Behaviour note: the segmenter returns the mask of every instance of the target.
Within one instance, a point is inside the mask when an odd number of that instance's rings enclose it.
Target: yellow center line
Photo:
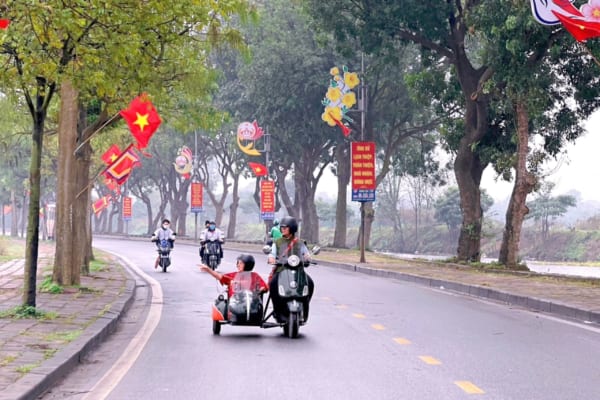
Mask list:
[[[353,314],[352,314],[355,318],[364,319],[367,317],[363,314],[355,313]]]
[[[441,361],[440,361],[435,358],[431,356],[419,356],[420,359],[427,364],[432,365],[440,365],[442,364]]]
[[[382,325],[380,324],[373,324],[371,325],[373,329],[378,330],[383,330],[387,329]]]
[[[472,383],[468,381],[455,381],[454,383],[458,386],[464,391],[468,394],[484,394],[485,392]]]
[[[339,304],[339,305],[334,306],[339,309],[346,309],[347,307],[347,306],[343,304]]]
[[[406,345],[411,344],[411,341],[407,339],[399,337],[397,337],[393,339],[396,343],[402,345]]]

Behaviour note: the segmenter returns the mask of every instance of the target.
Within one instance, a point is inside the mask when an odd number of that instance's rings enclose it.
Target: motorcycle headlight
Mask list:
[[[290,266],[295,267],[299,265],[300,263],[300,258],[296,255],[291,255],[290,257],[289,255],[287,262]]]

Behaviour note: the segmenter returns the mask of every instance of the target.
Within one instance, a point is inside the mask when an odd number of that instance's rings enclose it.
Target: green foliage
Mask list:
[[[102,260],[91,260],[90,262],[89,269],[90,267],[90,272],[101,272],[105,270],[107,265],[106,266],[106,262]]]
[[[52,312],[46,312],[39,310],[34,307],[26,305],[21,305],[5,311],[0,311],[0,318],[29,319],[27,318],[46,319],[53,319],[57,317],[56,313]]]
[[[64,288],[58,284],[54,282],[53,281],[52,276],[47,276],[43,281],[40,286],[39,290],[42,292],[54,294],[60,294],[64,292]]]
[[[51,333],[45,336],[44,339],[46,341],[54,341],[58,342],[69,343],[78,338],[84,331],[80,329],[76,329],[76,330],[56,332]]]

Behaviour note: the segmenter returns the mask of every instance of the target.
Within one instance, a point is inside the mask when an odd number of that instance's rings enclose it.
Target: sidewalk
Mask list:
[[[47,313],[54,312],[56,317],[47,319],[22,319],[0,318],[0,400],[35,399],[75,366],[83,356],[113,332],[120,317],[130,305],[135,289],[134,280],[115,257],[111,257],[109,266],[81,279],[81,290],[73,289],[62,294],[37,293],[37,308]],[[581,279],[558,276],[544,276],[533,273],[514,273],[484,272],[469,267],[414,260],[400,260],[367,253],[367,264],[355,263],[356,253],[324,251],[315,258],[320,267],[341,268],[362,273],[407,281],[440,289],[452,291],[523,307],[561,317],[600,326],[600,279]],[[0,312],[21,304],[23,277],[23,260],[0,265]],[[230,243],[225,246],[226,251],[260,252],[260,244]],[[38,270],[47,274],[52,263],[51,249],[41,249]]]
[[[79,363],[79,359],[101,342],[116,329],[118,320],[128,307],[135,290],[135,282],[118,262],[117,258],[112,257],[109,265],[101,271],[93,271],[90,276],[82,276],[80,288],[66,290],[61,294],[40,293],[39,288],[44,276],[51,273],[53,255],[49,249],[40,246],[40,254],[38,262],[38,292],[36,296],[36,308],[47,314],[47,318],[33,319],[0,318],[0,400],[34,399],[49,388],[70,371]],[[22,304],[24,260],[17,260],[0,265],[0,313]]]

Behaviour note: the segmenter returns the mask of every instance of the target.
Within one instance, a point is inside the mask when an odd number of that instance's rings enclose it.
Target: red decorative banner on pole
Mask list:
[[[270,180],[262,180],[261,183],[261,188],[260,192],[261,198],[261,218],[264,220],[270,220],[274,219],[275,205],[275,182]]]
[[[352,201],[375,201],[376,180],[375,171],[375,142],[351,142],[351,174],[352,196]]]
[[[128,221],[132,219],[132,198],[127,196],[125,196],[121,199],[123,199],[122,204],[122,208],[123,220]]]
[[[191,182],[191,199],[190,204],[191,204],[190,208],[193,213],[198,213],[203,211],[203,187],[202,183],[198,182]]]

